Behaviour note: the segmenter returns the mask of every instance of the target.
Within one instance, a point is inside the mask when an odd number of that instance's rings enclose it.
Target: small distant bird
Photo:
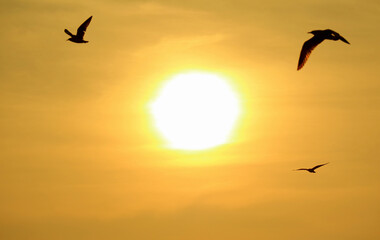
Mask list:
[[[311,173],[317,173],[315,171],[316,169],[325,165],[329,163],[326,163],[324,164],[317,165],[312,168],[306,168],[294,169],[297,170],[305,170]]]
[[[66,40],[68,40],[77,43],[86,43],[89,41],[85,41],[83,38],[87,28],[90,23],[92,19],[92,16],[90,16],[86,21],[81,24],[77,30],[77,34],[75,35],[72,34],[69,30],[65,29],[64,32],[70,36],[70,38]]]
[[[348,41],[335,31],[328,29],[324,30],[316,30],[309,32],[315,35],[304,43],[301,51],[297,70],[299,70],[303,67],[311,53],[314,48],[318,45],[324,40],[326,39],[333,40],[335,41],[340,40],[348,44],[350,44]]]

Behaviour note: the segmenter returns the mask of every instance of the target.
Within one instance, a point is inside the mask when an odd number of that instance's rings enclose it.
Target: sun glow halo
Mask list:
[[[233,128],[240,113],[240,108],[239,101],[236,94],[226,80],[216,74],[194,72],[176,75],[168,81],[161,90],[158,96],[151,104],[151,111],[157,128],[168,142],[170,147],[175,149],[194,150],[198,150],[210,148],[227,142]]]

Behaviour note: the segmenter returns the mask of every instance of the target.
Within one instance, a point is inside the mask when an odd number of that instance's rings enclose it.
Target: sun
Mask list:
[[[226,79],[215,74],[199,72],[190,72],[176,75],[166,82],[156,98],[152,102],[150,106],[151,113],[153,117],[155,125],[159,131],[168,142],[170,148],[188,150],[201,150],[211,148],[223,144],[227,142],[235,125],[240,113],[240,104],[237,95]]]

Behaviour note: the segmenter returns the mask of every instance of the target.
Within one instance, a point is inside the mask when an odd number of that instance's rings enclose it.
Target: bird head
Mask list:
[[[315,35],[317,31],[311,31],[307,33],[314,34]]]

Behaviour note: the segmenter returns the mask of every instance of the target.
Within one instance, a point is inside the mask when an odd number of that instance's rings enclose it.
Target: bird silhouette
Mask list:
[[[329,163],[325,163],[323,164],[317,165],[312,168],[303,168],[295,169],[296,171],[299,170],[305,170],[311,173],[316,173],[315,171],[316,169],[325,165]]]
[[[340,40],[348,44],[350,44],[348,41],[335,31],[328,29],[324,30],[316,30],[309,32],[315,35],[304,43],[301,51],[297,70],[300,70],[305,64],[310,55],[314,48],[318,45],[324,40],[326,39],[335,41]]]
[[[77,34],[76,35],[72,34],[69,30],[65,29],[64,32],[70,36],[70,38],[66,40],[68,40],[75,43],[86,43],[89,41],[85,41],[83,38],[87,28],[90,23],[92,19],[92,16],[90,16],[86,21],[81,24],[77,30]]]

